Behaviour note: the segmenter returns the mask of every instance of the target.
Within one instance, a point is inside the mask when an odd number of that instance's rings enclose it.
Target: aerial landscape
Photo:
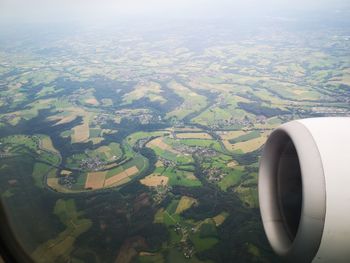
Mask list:
[[[257,177],[259,158],[264,143],[274,128],[290,120],[309,117],[334,116],[350,116],[350,29],[336,24],[306,27],[280,18],[268,17],[258,27],[234,23],[223,26],[214,21],[188,26],[181,24],[133,24],[128,27],[121,24],[95,29],[81,27],[24,30],[11,35],[7,29],[0,32],[0,193],[15,233],[24,248],[36,262],[137,262],[141,263],[152,262],[278,262],[270,248],[263,231],[258,208]]]

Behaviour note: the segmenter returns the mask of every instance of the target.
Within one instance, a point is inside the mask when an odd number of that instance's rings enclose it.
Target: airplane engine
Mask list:
[[[274,251],[286,261],[297,262],[350,262],[350,118],[342,117],[338,118],[315,118],[292,121],[281,126],[272,132],[265,145],[260,162],[259,175],[259,199],[262,221],[268,239]]]

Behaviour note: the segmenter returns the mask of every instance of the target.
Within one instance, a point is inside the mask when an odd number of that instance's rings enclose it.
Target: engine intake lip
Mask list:
[[[262,219],[265,231],[268,239],[274,251],[283,258],[295,262],[311,262],[319,248],[322,236],[325,221],[326,205],[326,196],[325,179],[322,162],[317,145],[308,129],[301,123],[297,121],[293,121],[283,125],[274,131],[270,136],[265,145],[262,157],[260,161],[259,176],[259,200]],[[288,143],[292,143],[299,162],[301,182],[301,192],[302,198],[301,202],[300,217],[296,230],[292,235],[286,221],[285,212],[280,199],[280,170],[279,170],[281,158]]]

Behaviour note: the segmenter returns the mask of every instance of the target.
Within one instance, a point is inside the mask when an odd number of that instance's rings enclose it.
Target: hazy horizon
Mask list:
[[[259,1],[255,0],[245,1],[237,1],[222,0],[218,1],[208,0],[198,0],[188,1],[182,0],[176,1],[169,1],[153,0],[145,2],[140,0],[118,1],[107,0],[97,1],[84,1],[80,0],[74,1],[54,1],[32,0],[28,1],[18,0],[0,0],[0,20],[3,24],[14,23],[41,23],[74,21],[79,22],[96,23],[108,21],[128,20],[177,19],[223,19],[254,18],[270,16],[277,17],[288,15],[292,16],[299,15],[305,15],[327,17],[346,17],[350,9],[350,3],[344,0],[330,1],[331,0],[315,1],[287,1],[267,0]]]

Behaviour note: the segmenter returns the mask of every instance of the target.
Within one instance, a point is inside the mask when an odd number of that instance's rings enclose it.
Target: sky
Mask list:
[[[326,12],[331,13],[342,12],[350,9],[350,4],[348,0],[172,0],[174,1],[166,0],[0,0],[0,21],[36,21],[40,22],[72,20],[93,21],[116,19],[123,17],[133,18],[142,17],[173,18],[215,18],[241,16],[278,15],[281,13],[292,12],[307,12],[311,13]]]

